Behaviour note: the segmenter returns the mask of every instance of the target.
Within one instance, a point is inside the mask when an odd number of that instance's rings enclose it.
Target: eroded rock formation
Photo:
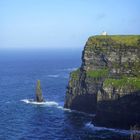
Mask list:
[[[37,80],[36,91],[36,101],[39,102],[43,102],[44,100],[42,95],[42,91],[40,83],[40,80]]]

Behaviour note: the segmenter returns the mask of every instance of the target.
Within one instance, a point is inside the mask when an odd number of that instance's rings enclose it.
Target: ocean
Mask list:
[[[91,122],[93,117],[91,114],[87,114],[63,108],[66,90],[68,84],[69,76],[70,72],[78,68],[81,64],[81,49],[77,49],[75,50],[63,50],[55,51],[57,50],[35,51],[25,51],[21,52],[17,51],[8,51],[0,52],[0,140],[129,140],[131,132],[126,130],[121,130],[117,129],[94,126]],[[41,104],[34,102],[31,103],[30,100],[35,98],[35,91],[36,83],[38,79],[41,81],[42,92],[46,102]]]

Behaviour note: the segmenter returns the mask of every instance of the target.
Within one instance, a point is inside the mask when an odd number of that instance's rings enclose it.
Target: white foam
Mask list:
[[[53,78],[58,78],[60,76],[57,74],[53,75],[48,75],[48,77]]]
[[[49,101],[41,102],[37,102],[32,99],[22,99],[24,100],[20,100],[23,102],[29,104],[42,105],[56,107],[58,109],[69,112],[72,112],[72,110],[68,109],[63,107],[61,103],[61,105],[58,103],[54,101]]]
[[[56,108],[63,110],[63,111],[72,112],[72,110],[70,109],[64,108],[63,106],[59,106]]]
[[[70,68],[62,69],[65,71],[73,71],[78,69],[75,67],[74,68]]]
[[[39,105],[52,106],[64,111],[69,112],[73,112],[82,114],[86,114],[87,115],[86,113],[81,112],[69,109],[63,107],[62,103],[60,103],[60,104],[54,101],[49,101],[41,102],[37,102],[32,99],[25,99],[21,100],[21,101],[27,104],[32,104]],[[89,113],[89,115],[90,115],[90,114]]]
[[[90,122],[89,122],[85,124],[85,127],[92,129],[94,131],[111,131],[117,133],[128,135],[134,133],[140,133],[140,131],[127,130],[121,129],[109,128],[96,126],[94,125]]]
[[[78,111],[69,109],[63,107],[63,103],[62,102],[58,103],[54,101],[47,101],[47,100],[43,102],[37,102],[32,99],[25,99],[21,100],[21,101],[28,104],[42,105],[48,106],[52,106],[67,112],[72,112],[80,114],[87,116],[93,117],[94,116],[96,115],[94,114],[90,114]]]
[[[24,100],[20,100],[26,103],[30,103],[31,102],[27,99],[22,99]]]
[[[41,102],[37,102],[32,99],[22,99],[24,100],[20,100],[28,104],[32,104],[41,105],[54,106],[58,106],[58,103],[54,101],[47,101]]]

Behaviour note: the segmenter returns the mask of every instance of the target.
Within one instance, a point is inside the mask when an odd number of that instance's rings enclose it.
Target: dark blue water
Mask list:
[[[11,52],[5,53],[0,52],[0,140],[114,140],[129,139],[129,131],[124,131],[112,129],[108,129],[101,127],[91,125],[90,122],[92,120],[92,116],[85,114],[73,111],[63,109],[66,87],[68,83],[69,73],[74,69],[80,66],[81,62],[81,50],[74,51],[61,51],[51,52],[47,51],[45,52],[15,53]],[[34,99],[35,91],[35,87],[37,79],[40,79],[44,97],[46,99],[46,103],[40,105],[36,104],[32,104],[28,102],[28,99]]]

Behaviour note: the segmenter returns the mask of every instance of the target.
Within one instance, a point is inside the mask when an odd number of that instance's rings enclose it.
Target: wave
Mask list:
[[[63,106],[58,103],[54,101],[47,101],[41,102],[37,102],[32,99],[25,99],[21,100],[21,101],[27,104],[31,104],[40,105],[52,106],[65,111],[71,112],[71,110],[69,109],[64,108]]]
[[[57,74],[53,75],[48,75],[48,77],[52,78],[56,78],[61,77]]]
[[[111,131],[117,133],[128,135],[136,133],[139,133],[140,135],[140,131],[132,130],[116,129],[114,128],[109,128],[96,126],[90,122],[89,122],[85,124],[85,128],[86,127],[93,130],[94,131]]]
[[[43,102],[37,102],[32,99],[22,99],[24,100],[20,100],[28,104],[42,105],[51,106],[55,107],[64,111],[76,113],[91,117],[94,117],[96,115],[94,114],[90,114],[83,112],[75,110],[73,110],[66,108],[63,107],[63,103],[61,102],[62,103],[58,103],[54,101],[47,101],[47,100]]]
[[[75,68],[69,68],[61,69],[64,71],[72,71],[77,70],[77,67],[73,67]]]
[[[47,101],[47,100],[43,102],[37,102],[32,99],[25,99],[21,100],[21,101],[27,104],[43,105],[55,107],[62,110],[67,112],[71,112],[80,114],[91,117],[95,116],[95,114],[90,114],[78,111],[69,109],[63,107],[63,103],[62,102],[58,103],[54,101]]]
[[[64,108],[64,107],[59,105],[58,107],[57,105],[57,108],[63,110],[63,111],[72,112],[72,110],[70,109]]]
[[[37,102],[32,99],[22,99],[24,100],[20,100],[28,104],[32,104],[41,105],[54,106],[58,106],[58,103],[54,101],[47,101],[41,102]]]

